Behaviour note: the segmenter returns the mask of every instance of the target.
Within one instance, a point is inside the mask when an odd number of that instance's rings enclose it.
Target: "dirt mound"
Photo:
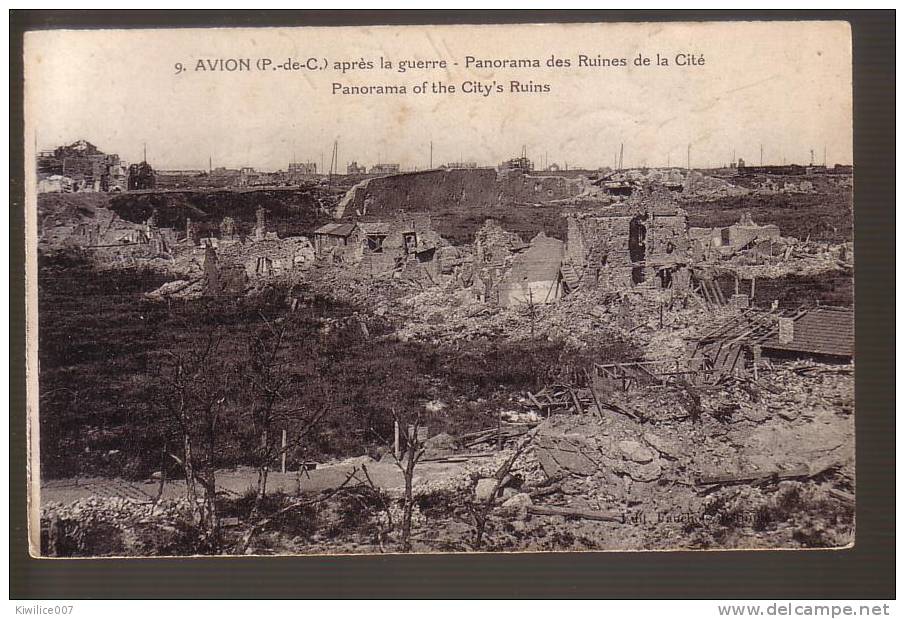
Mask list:
[[[310,234],[315,228],[330,220],[324,211],[334,204],[335,196],[318,188],[299,189],[244,191],[207,191],[185,192],[131,193],[114,196],[110,202],[110,208],[124,220],[134,223],[143,223],[157,210],[157,226],[184,230],[188,217],[195,223],[201,236],[218,236],[221,221],[228,216],[234,218],[237,234],[250,234],[255,224],[255,213],[258,208],[265,208],[268,220],[280,237]]]

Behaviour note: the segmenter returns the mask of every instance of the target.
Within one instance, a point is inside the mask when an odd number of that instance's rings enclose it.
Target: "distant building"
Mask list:
[[[347,167],[347,174],[352,175],[362,175],[367,173],[367,168],[361,164],[361,166],[357,164],[357,161],[352,161]]]
[[[502,171],[517,170],[525,172],[530,172],[534,170],[534,165],[532,161],[526,157],[522,156],[505,161],[500,164],[499,169]]]
[[[312,162],[297,162],[293,163],[289,163],[288,172],[290,176],[307,175],[317,175],[317,164]]]
[[[401,169],[400,164],[396,163],[378,163],[371,167],[370,174],[379,174],[384,175],[391,174],[395,174],[399,173]]]
[[[156,184],[156,176],[152,167],[146,161],[139,164],[133,164],[129,166],[128,185],[128,191],[140,190],[153,189]]]
[[[259,184],[260,176],[253,167],[243,167],[239,170],[238,185],[244,187],[253,186]]]
[[[71,179],[71,189],[85,191],[110,191],[125,190],[127,186],[127,176],[125,165],[117,154],[106,154],[86,140],[80,140],[67,146],[61,146],[51,151],[41,151],[37,157],[37,169],[39,180],[53,176],[61,176]]]
[[[210,176],[214,178],[237,178],[240,174],[240,170],[236,169],[231,169],[223,167],[217,167],[210,172]]]
[[[461,161],[459,162],[450,162],[445,164],[441,166],[441,169],[473,169],[477,168],[477,163],[473,161]]]
[[[157,175],[160,176],[187,177],[197,177],[205,175],[207,173],[201,169],[195,170],[188,169],[184,170],[157,170]]]

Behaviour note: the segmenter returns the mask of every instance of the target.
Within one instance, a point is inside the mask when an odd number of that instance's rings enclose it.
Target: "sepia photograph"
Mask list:
[[[856,545],[852,34],[847,21],[755,21],[42,30],[24,36],[25,192],[30,552],[41,558],[636,551],[845,549]]]

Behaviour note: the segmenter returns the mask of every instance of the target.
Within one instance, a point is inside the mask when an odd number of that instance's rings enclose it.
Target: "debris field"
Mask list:
[[[227,299],[286,289],[290,312],[309,295],[326,295],[390,326],[383,333],[367,336],[466,350],[480,342],[560,342],[579,351],[615,339],[629,343],[639,356],[559,368],[556,379],[507,396],[509,405],[489,412],[487,425],[478,431],[430,433],[424,438],[423,469],[415,468],[412,548],[415,552],[489,550],[609,550],[739,548],[843,547],[854,543],[854,323],[852,307],[765,299],[759,289],[790,278],[851,277],[853,261],[852,242],[798,238],[743,211],[734,223],[709,227],[689,226],[688,202],[816,193],[837,180],[731,178],[677,170],[620,172],[594,179],[480,170],[450,170],[377,177],[354,186],[340,201],[323,209],[335,220],[304,235],[279,238],[261,207],[250,233],[239,231],[229,216],[218,223],[219,235],[202,237],[190,220],[182,230],[158,226],[158,213],[138,225],[104,209],[47,212],[40,227],[40,251],[87,251],[102,270],[140,264],[166,273],[170,281],[144,295],[155,302],[200,297]],[[342,481],[343,488],[295,514],[307,524],[263,529],[245,552],[261,554],[379,552],[392,549],[394,512],[405,485],[387,452],[300,466],[274,487],[288,497],[319,496],[341,484],[306,485],[305,477]],[[47,524],[90,516],[105,522],[152,522],[158,508],[163,522],[179,512],[178,479],[164,497],[138,493],[66,494],[48,482],[43,512]],[[543,231],[523,239],[492,214],[502,202],[557,209],[564,220],[565,239]],[[453,244],[439,233],[420,203],[431,200],[461,208],[472,192],[480,218],[470,243]],[[378,489],[393,505],[351,518],[352,497],[364,506]],[[238,497],[253,475],[234,474],[229,491]],[[424,401],[425,411],[442,411],[445,403]],[[140,519],[119,516],[134,504]],[[109,480],[108,487],[125,488],[126,480]]]

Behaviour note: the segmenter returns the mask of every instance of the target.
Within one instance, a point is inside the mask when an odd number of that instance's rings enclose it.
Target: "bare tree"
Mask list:
[[[400,459],[394,450],[394,462],[403,474],[404,480],[404,485],[402,533],[402,552],[411,552],[411,525],[414,508],[413,485],[414,473],[417,465],[424,454],[424,444],[419,435],[422,421],[422,412],[418,412],[412,424],[408,423],[393,410],[394,421],[399,429],[404,431],[405,452]]]
[[[258,516],[265,495],[270,468],[276,460],[298,446],[327,412],[329,397],[321,398],[322,405],[312,414],[307,407],[285,407],[289,397],[288,391],[295,380],[289,370],[289,361],[287,357],[286,323],[275,324],[262,316],[265,325],[248,339],[246,361],[239,369],[242,375],[243,383],[247,385],[246,394],[250,399],[249,411],[255,446],[253,454],[257,470],[257,483],[253,516]],[[276,438],[279,433],[277,426],[295,425],[292,440],[284,444]],[[325,389],[324,384],[319,384],[320,389]]]
[[[184,470],[186,498],[190,506],[195,522],[201,529],[206,542],[215,546],[219,537],[219,522],[216,503],[216,459],[221,418],[229,392],[229,373],[226,369],[221,349],[222,337],[218,331],[210,331],[197,345],[166,353],[166,360],[158,372],[156,404],[164,409],[171,428],[177,436],[179,449],[168,454]]]
[[[481,548],[488,518],[495,504],[497,495],[508,479],[513,465],[518,458],[532,442],[537,433],[539,428],[534,428],[521,439],[512,455],[503,463],[494,475],[496,483],[486,500],[472,507],[472,512],[475,528],[475,533],[472,545],[476,550]]]

